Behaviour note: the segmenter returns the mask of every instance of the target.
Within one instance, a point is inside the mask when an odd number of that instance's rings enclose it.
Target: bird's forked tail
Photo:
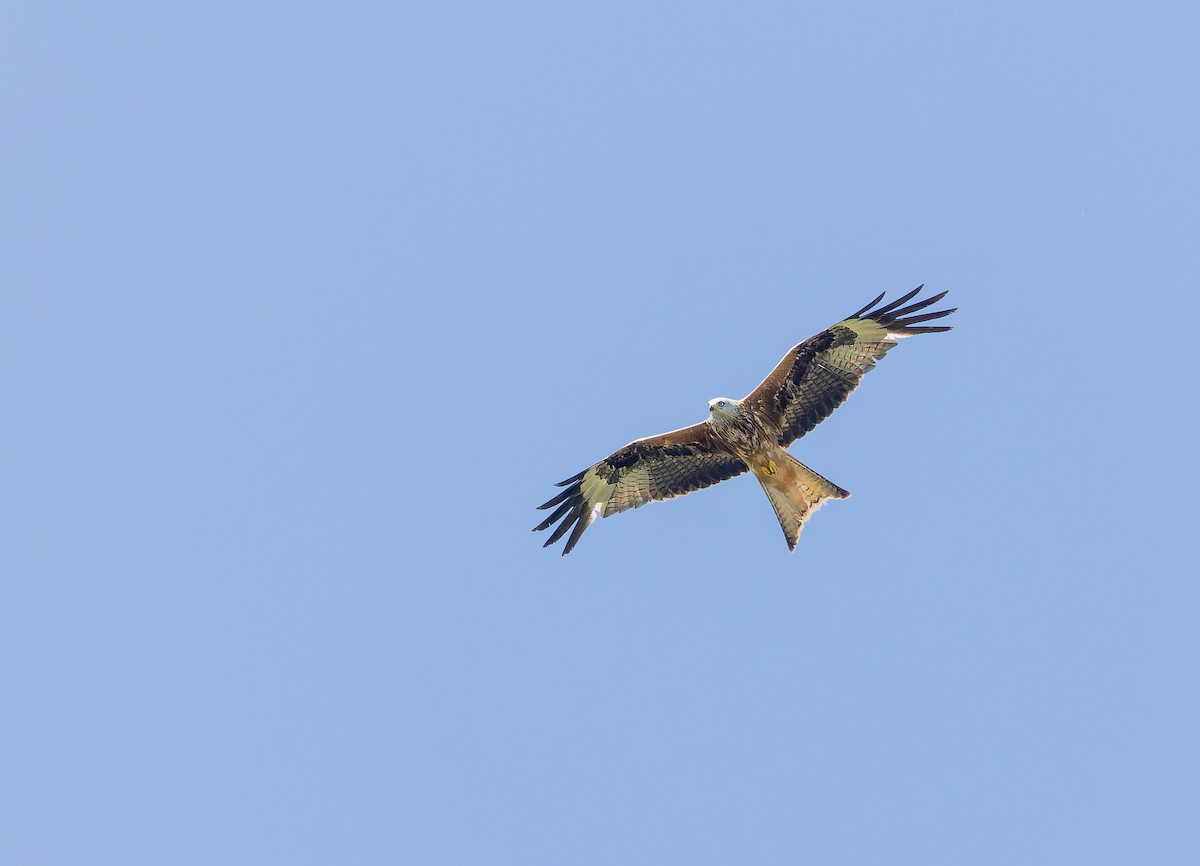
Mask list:
[[[849,492],[826,479],[784,452],[782,461],[775,466],[776,471],[770,474],[756,470],[756,474],[774,509],[785,535],[790,551],[795,549],[805,520],[827,499],[843,499],[850,496]]]

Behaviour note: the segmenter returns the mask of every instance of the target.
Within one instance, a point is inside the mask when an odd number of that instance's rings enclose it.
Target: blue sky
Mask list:
[[[1200,710],[1192,325],[1200,266],[1199,76],[1193,4],[466,4],[16,4],[0,29],[0,531],[5,580],[0,615],[0,862],[28,864],[558,864],[1195,863],[1200,855]],[[710,396],[746,394],[791,346],[887,291],[893,297],[923,282],[959,307],[952,333],[905,341],[793,454],[855,495],[821,510],[790,555],[765,496],[749,478],[597,523],[565,559],[530,532],[553,485],[631,440],[702,419]]]

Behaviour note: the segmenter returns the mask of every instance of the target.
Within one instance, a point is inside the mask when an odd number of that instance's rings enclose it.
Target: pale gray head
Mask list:
[[[730,398],[714,398],[709,401],[710,414],[715,417],[719,415],[724,416],[733,416],[739,414],[741,410],[741,401]]]

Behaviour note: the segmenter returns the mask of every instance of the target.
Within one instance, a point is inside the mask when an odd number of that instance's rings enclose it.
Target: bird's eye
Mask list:
[[[723,407],[726,405],[726,401],[722,400],[721,400],[717,402],[718,407]]]

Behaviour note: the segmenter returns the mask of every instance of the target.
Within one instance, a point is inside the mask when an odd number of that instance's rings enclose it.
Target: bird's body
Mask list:
[[[705,423],[712,425],[714,433],[726,448],[752,467],[756,465],[756,459],[763,458],[763,467],[769,464],[769,458],[778,447],[779,429],[767,429],[766,420],[742,408],[742,401],[728,398],[715,398],[709,402],[710,416]]]
[[[790,548],[794,550],[805,519],[828,498],[846,498],[850,494],[794,459],[785,449],[823,420],[856,388],[864,374],[903,336],[950,330],[944,326],[922,326],[918,323],[949,315],[954,309],[913,315],[945,296],[945,292],[903,308],[920,290],[920,286],[897,301],[868,314],[883,295],[853,315],[794,347],[756,389],[742,399],[718,398],[709,401],[709,417],[697,425],[635,441],[559,485],[567,489],[538,508],[556,510],[534,530],[543,530],[562,519],[546,543],[547,547],[572,530],[562,553],[567,554],[597,516],[606,516],[653,501],[673,498],[751,470],[772,503]]]

